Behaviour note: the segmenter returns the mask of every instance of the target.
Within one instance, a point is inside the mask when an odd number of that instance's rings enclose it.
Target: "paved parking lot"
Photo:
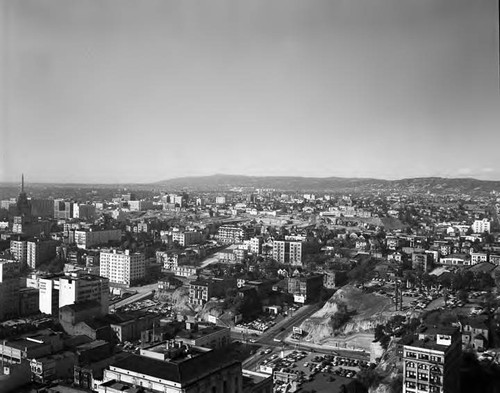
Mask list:
[[[318,354],[300,350],[276,351],[272,354],[267,350],[267,356],[260,363],[260,371],[269,373],[277,372],[283,375],[283,380],[296,379],[298,387],[312,386],[319,384],[336,382],[339,386],[349,382],[351,378],[354,378],[361,369],[367,366],[367,362],[358,360],[350,359],[341,356]],[[276,383],[275,392],[280,392],[286,383],[280,384],[278,379]]]

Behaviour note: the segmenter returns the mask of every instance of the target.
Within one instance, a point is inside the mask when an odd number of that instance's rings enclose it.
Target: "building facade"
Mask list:
[[[452,393],[459,392],[459,373],[462,347],[461,340],[461,336],[459,330],[454,328],[432,328],[428,327],[416,335],[414,339],[407,344],[403,346],[403,393]]]
[[[139,280],[143,279],[146,274],[146,264],[144,254],[140,253],[132,253],[128,250],[122,251],[113,250],[111,251],[104,251],[100,253],[100,276],[108,278],[111,285],[115,285],[129,287]]]

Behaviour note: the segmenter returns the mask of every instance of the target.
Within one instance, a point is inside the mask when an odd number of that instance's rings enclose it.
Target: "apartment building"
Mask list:
[[[261,237],[254,237],[249,240],[250,245],[249,246],[249,250],[252,254],[257,255],[261,254],[262,250],[262,244],[263,242]]]
[[[144,253],[132,253],[128,250],[123,251],[118,251],[115,249],[110,251],[102,251],[100,254],[100,276],[108,278],[111,285],[129,287],[139,280],[143,279],[146,274],[146,265]]]
[[[218,231],[216,235],[216,240],[223,244],[230,244],[239,243],[244,240],[245,232],[243,228],[238,227],[234,226],[229,226],[226,225],[219,227]]]
[[[470,263],[471,265],[475,265],[479,263],[486,262],[488,261],[488,255],[487,253],[479,252],[471,252],[470,255]]]
[[[10,252],[16,261],[17,261],[22,264],[20,265],[25,265],[27,261],[27,257],[28,249],[27,241],[20,238],[16,238],[18,239],[12,239],[10,242]]]
[[[317,299],[320,293],[321,289],[323,285],[323,275],[312,275],[310,276],[305,276],[289,277],[287,280],[287,288],[288,292],[294,296],[294,301],[298,303],[306,303]]]
[[[472,229],[474,233],[479,233],[490,232],[491,226],[491,225],[490,221],[486,219],[481,219],[483,220],[475,220],[471,226]]]
[[[455,393],[460,391],[459,386],[459,372],[462,348],[460,331],[456,328],[444,328],[424,327],[419,333],[403,347],[403,393]]]
[[[298,266],[302,265],[302,242],[286,241],[281,241],[275,240],[272,244],[272,257],[277,261],[284,264],[298,265]]]
[[[177,241],[180,245],[184,247],[193,244],[197,244],[201,242],[202,240],[202,236],[201,232],[195,231],[176,231],[172,232],[172,240],[173,242]]]

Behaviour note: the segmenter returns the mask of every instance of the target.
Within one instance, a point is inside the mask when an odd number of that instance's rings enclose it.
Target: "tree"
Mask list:
[[[457,292],[457,296],[458,300],[464,302],[465,304],[468,300],[468,296],[467,292],[463,289],[462,289]]]

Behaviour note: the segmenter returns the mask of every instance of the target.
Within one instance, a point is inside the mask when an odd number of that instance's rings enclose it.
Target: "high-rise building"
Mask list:
[[[25,265],[27,261],[27,241],[23,239],[20,237],[16,238],[18,239],[12,239],[10,242],[10,251],[15,260],[19,262],[21,265]]]
[[[144,278],[146,273],[145,258],[144,254],[138,253],[130,253],[129,249],[123,252],[115,250],[110,251],[102,251],[100,254],[100,275],[109,279],[111,285],[129,287],[139,280]]]
[[[243,240],[245,235],[245,231],[241,228],[236,226],[222,225],[224,226],[219,227],[216,237],[217,241],[223,244],[230,244],[239,243]]]
[[[52,315],[58,315],[59,305],[59,292],[60,286],[59,277],[49,277],[45,278],[41,278],[38,280],[39,296],[39,309],[41,313]]]
[[[27,242],[27,258],[26,258],[28,266],[34,269],[40,265],[45,262],[56,256],[56,249],[59,242],[52,240],[45,240],[35,239]]]
[[[471,227],[474,233],[479,233],[490,232],[491,226],[491,222],[487,219],[483,219],[481,220],[475,220]]]
[[[424,327],[420,331],[412,340],[403,346],[403,393],[455,393],[460,391],[459,386],[460,377],[459,375],[462,347],[461,342],[461,334],[457,328],[446,328]]]
[[[50,218],[54,217],[54,201],[51,199],[30,199],[31,207],[31,213],[33,217]]]
[[[20,287],[19,270],[19,263],[12,261],[0,260],[0,321],[19,316],[19,291]]]
[[[93,220],[95,217],[95,212],[96,210],[95,206],[87,204],[82,204],[74,203],[73,206],[73,216],[74,218],[78,218],[84,220]]]
[[[260,237],[254,237],[250,239],[250,252],[255,255],[259,255],[262,251],[262,238]]]
[[[92,300],[99,302],[102,314],[107,314],[109,310],[109,280],[104,277],[96,276],[78,272],[70,272],[63,276],[43,278],[39,280],[40,295],[39,296],[40,312],[48,314],[57,315],[61,307]]]
[[[121,241],[121,230],[117,229],[110,229],[108,230],[76,230],[74,234],[75,238],[75,242],[78,248],[85,249],[95,246],[100,245],[104,245],[110,241]]]
[[[54,218],[59,219],[65,219],[67,220],[73,218],[73,203],[68,201],[64,201],[63,199],[57,199],[55,200],[54,201]]]
[[[101,311],[103,314],[107,314],[109,310],[109,279],[105,277],[92,275],[76,272],[71,272],[59,278],[59,308],[64,306],[86,301],[95,300],[99,302],[101,306]]]
[[[273,247],[272,254],[274,259],[279,262],[284,264],[299,265],[299,267],[302,263],[302,242],[286,241],[279,241],[275,240],[273,243]]]

